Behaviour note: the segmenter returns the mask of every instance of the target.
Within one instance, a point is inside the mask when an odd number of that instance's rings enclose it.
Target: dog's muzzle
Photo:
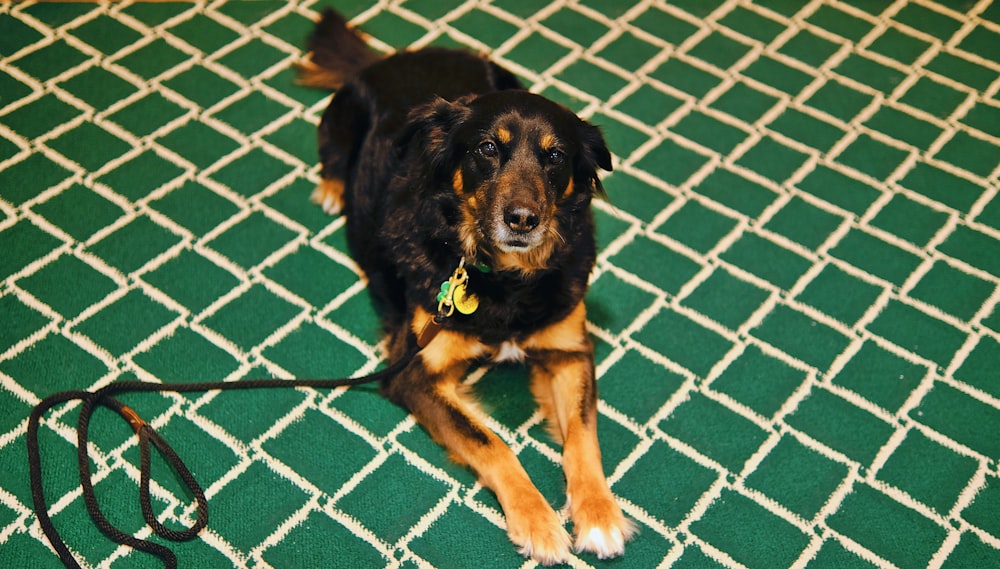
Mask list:
[[[504,252],[525,252],[529,251],[541,243],[544,233],[541,216],[537,208],[532,205],[520,203],[506,205],[493,221],[491,235],[495,245]]]

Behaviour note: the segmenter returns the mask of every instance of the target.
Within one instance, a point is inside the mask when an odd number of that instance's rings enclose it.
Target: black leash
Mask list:
[[[27,446],[33,504],[40,526],[65,566],[70,569],[81,569],[76,560],[52,523],[45,498],[38,438],[39,421],[47,411],[56,405],[77,400],[82,401],[77,427],[77,457],[80,482],[87,511],[96,526],[114,542],[157,556],[168,569],[177,568],[177,557],[165,546],[124,533],[115,527],[104,515],[97,502],[90,470],[89,444],[89,426],[92,413],[101,406],[111,409],[132,426],[138,436],[140,453],[140,477],[139,500],[144,519],[156,535],[171,541],[180,542],[194,539],[208,523],[208,508],[204,492],[180,458],[168,443],[132,409],[114,397],[126,393],[227,391],[257,389],[307,387],[319,389],[329,389],[379,381],[399,373],[440,328],[436,317],[425,328],[418,343],[402,358],[390,367],[363,377],[339,379],[258,380],[180,384],[162,384],[143,382],[128,382],[114,383],[95,391],[68,391],[48,396],[33,409],[27,426]],[[167,528],[157,520],[152,508],[149,491],[151,461],[150,444],[155,447],[194,497],[197,506],[197,518],[193,525],[181,532]]]

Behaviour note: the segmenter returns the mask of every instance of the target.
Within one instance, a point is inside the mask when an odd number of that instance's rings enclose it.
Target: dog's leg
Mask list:
[[[321,168],[320,173],[321,181],[311,195],[311,202],[321,206],[324,212],[332,215],[344,212],[345,202],[344,192],[350,176],[350,167],[351,157],[356,155],[370,127],[370,102],[360,94],[354,85],[348,84],[338,91],[323,114],[318,129],[318,149]]]
[[[563,562],[568,559],[571,541],[558,515],[533,484],[511,449],[479,419],[474,403],[463,392],[460,380],[467,368],[467,363],[482,347],[459,334],[442,331],[421,353],[400,376],[395,378],[385,391],[391,399],[409,410],[436,441],[447,449],[453,460],[471,467],[477,474],[482,484],[495,493],[504,512],[509,537],[521,553],[544,565]]]
[[[611,492],[603,472],[597,433],[597,401],[592,348],[584,330],[585,312],[582,304],[565,320],[534,336],[530,341],[532,345],[532,391],[548,421],[552,433],[563,445],[563,467],[566,478],[568,503],[576,537],[575,544],[577,551],[590,551],[602,559],[621,555],[624,551],[624,544],[635,531],[634,525],[624,517]]]
[[[344,183],[342,180],[333,178],[322,178],[320,182],[311,194],[310,199],[313,203],[321,206],[324,212],[330,215],[335,215],[340,213],[343,209],[343,203]]]

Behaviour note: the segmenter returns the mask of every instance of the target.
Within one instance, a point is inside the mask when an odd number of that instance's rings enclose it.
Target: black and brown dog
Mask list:
[[[576,549],[604,558],[620,555],[634,529],[616,503],[602,470],[596,427],[596,390],[592,347],[585,328],[584,296],[595,259],[594,229],[590,207],[592,197],[603,192],[597,170],[611,170],[611,157],[600,132],[557,103],[523,90],[514,75],[486,59],[457,50],[425,49],[378,58],[340,15],[327,10],[310,38],[309,58],[299,69],[304,84],[337,90],[318,127],[322,180],[312,198],[330,213],[345,212],[347,237],[353,256],[367,276],[370,291],[387,331],[390,361],[400,360],[418,341],[422,349],[399,375],[383,384],[386,396],[409,411],[454,459],[473,468],[484,485],[494,491],[505,513],[508,535],[522,553],[545,565],[567,560],[572,542],[558,515],[537,490],[512,451],[488,428],[460,380],[474,361],[520,359],[530,367],[531,390],[562,448],[569,514],[574,524]]]

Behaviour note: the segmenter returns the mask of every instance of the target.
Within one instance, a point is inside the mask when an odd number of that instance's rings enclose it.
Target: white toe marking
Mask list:
[[[589,551],[595,553],[599,559],[605,559],[621,555],[624,551],[624,537],[622,531],[617,528],[611,528],[607,531],[597,527],[594,527],[580,537],[576,546],[577,551]]]
[[[529,540],[518,548],[518,553],[526,557],[534,560],[541,565],[547,566],[564,563],[568,561],[569,553],[567,548],[560,547],[556,550],[546,551],[534,547],[533,543]]]
[[[323,210],[327,213],[335,213],[336,207],[335,201],[333,196],[327,196],[323,203]]]

